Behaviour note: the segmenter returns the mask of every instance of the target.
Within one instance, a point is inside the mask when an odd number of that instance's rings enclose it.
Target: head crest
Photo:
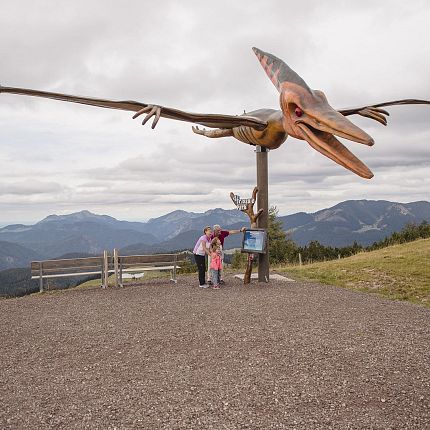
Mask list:
[[[280,93],[282,90],[282,84],[285,82],[293,83],[300,86],[310,92],[311,90],[303,79],[295,72],[285,63],[281,60],[275,56],[269,53],[264,52],[257,48],[253,47],[253,50],[260,62],[263,68],[270,79],[279,91]]]

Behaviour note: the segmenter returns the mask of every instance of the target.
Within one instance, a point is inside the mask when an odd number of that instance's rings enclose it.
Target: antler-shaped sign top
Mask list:
[[[252,197],[249,199],[241,199],[240,196],[236,195],[231,191],[230,196],[234,204],[236,205],[237,209],[247,214],[250,220],[251,228],[257,228],[257,221],[259,216],[263,213],[263,209],[259,209],[255,215],[254,210],[254,205],[256,201],[256,196],[259,188],[255,187],[252,193]]]

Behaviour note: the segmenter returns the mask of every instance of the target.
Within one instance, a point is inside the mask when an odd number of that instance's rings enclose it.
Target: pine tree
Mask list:
[[[268,235],[269,237],[269,259],[271,264],[276,264],[285,263],[289,261],[294,261],[297,257],[298,252],[297,245],[292,240],[288,238],[287,234],[283,229],[282,221],[278,219],[278,210],[276,206],[272,206],[269,210]]]

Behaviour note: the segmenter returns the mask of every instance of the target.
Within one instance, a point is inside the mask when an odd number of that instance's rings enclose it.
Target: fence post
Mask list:
[[[104,256],[102,256],[101,259],[102,260],[101,263],[100,268],[101,266],[101,280],[100,278],[101,284],[101,288],[105,288],[104,283]]]
[[[115,280],[115,287],[118,287],[119,285],[119,281],[118,262],[118,250],[115,248],[113,251],[114,264]]]
[[[43,278],[43,262],[40,262],[39,265],[39,288],[40,292],[42,292],[44,291]]]
[[[172,273],[172,280],[175,284],[177,282],[176,278],[176,274],[177,258],[177,254],[175,254],[174,257],[174,267]]]
[[[302,258],[301,253],[298,254],[299,258],[299,265],[302,266]]]
[[[338,259],[340,260],[341,259],[341,255],[339,253],[338,255]]]
[[[109,269],[108,262],[108,254],[106,250],[104,250],[103,253],[103,263],[104,269],[103,267],[104,279],[104,288],[107,288],[108,286]]]

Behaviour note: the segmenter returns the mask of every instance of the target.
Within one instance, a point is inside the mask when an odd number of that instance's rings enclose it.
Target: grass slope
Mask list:
[[[302,266],[285,266],[280,269],[298,279],[303,279],[379,294],[390,299],[403,300],[424,305],[430,308],[430,238],[393,246],[370,252],[364,252],[348,258]]]

